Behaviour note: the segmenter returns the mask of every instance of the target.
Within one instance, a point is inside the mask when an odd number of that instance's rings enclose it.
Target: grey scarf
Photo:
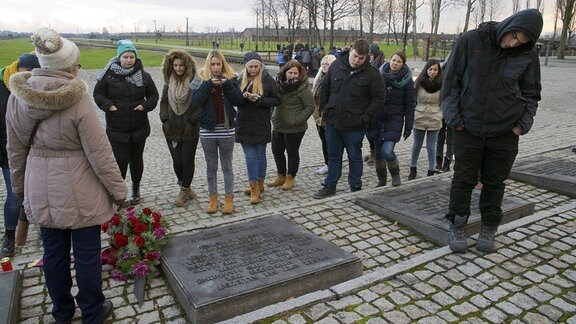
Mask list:
[[[190,77],[185,78],[180,81],[172,74],[170,77],[168,87],[168,99],[169,105],[176,115],[180,116],[185,113],[190,106],[192,101],[192,97],[191,92],[189,85],[191,81]]]

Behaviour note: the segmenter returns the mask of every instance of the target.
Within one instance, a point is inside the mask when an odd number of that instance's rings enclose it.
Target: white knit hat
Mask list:
[[[78,64],[80,56],[78,47],[72,42],[59,36],[57,32],[52,29],[46,28],[40,28],[31,38],[41,67],[56,70],[69,71]]]

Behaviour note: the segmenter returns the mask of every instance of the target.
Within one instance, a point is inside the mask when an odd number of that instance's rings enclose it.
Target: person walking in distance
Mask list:
[[[352,192],[361,190],[362,184],[363,163],[362,156],[362,142],[371,119],[375,116],[379,108],[384,104],[386,95],[383,79],[377,69],[371,65],[368,59],[370,45],[365,39],[357,39],[349,51],[343,52],[340,56],[330,67],[322,82],[320,92],[320,115],[326,122],[326,136],[329,157],[328,166],[328,173],[322,188],[312,197],[319,199],[335,195],[337,183],[341,176],[343,152],[346,148],[349,164],[348,183]]]
[[[540,70],[539,59],[535,46],[543,27],[542,13],[535,9],[527,9],[518,12],[500,22],[485,22],[462,36],[453,49],[446,66],[444,83],[442,89],[442,111],[448,126],[455,129],[454,138],[455,161],[448,213],[446,217],[450,223],[449,245],[452,251],[462,253],[467,251],[467,243],[464,230],[470,213],[471,194],[478,181],[478,174],[483,185],[480,196],[479,205],[482,223],[476,246],[479,251],[491,252],[495,250],[494,240],[498,227],[502,220],[502,204],[505,188],[504,182],[508,177],[518,151],[519,136],[526,134],[531,129],[541,95]]]
[[[11,164],[12,190],[22,197],[26,214],[31,223],[39,225],[43,249],[43,271],[47,288],[53,305],[52,315],[57,323],[71,323],[75,312],[75,299],[82,312],[82,322],[100,324],[112,314],[113,307],[112,302],[106,301],[102,289],[101,235],[101,224],[109,220],[114,213],[113,202],[120,207],[124,205],[126,187],[101,123],[96,113],[85,82],[77,78],[80,56],[79,50],[74,43],[61,37],[53,29],[41,28],[32,37],[41,68],[13,75],[10,80],[12,95],[9,99],[6,120],[9,159]],[[75,279],[77,284],[77,296],[72,296],[71,249],[73,250]]]

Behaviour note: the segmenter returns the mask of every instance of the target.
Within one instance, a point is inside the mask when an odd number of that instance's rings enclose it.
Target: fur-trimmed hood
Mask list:
[[[64,110],[78,103],[87,92],[87,86],[85,82],[68,73],[60,71],[45,69],[36,69],[32,72],[23,72],[14,74],[10,79],[10,85],[12,90],[12,94],[18,99],[23,107],[27,108],[27,114],[34,119],[45,119],[57,111]]]
[[[162,73],[165,83],[169,83],[170,76],[173,72],[173,63],[175,59],[179,59],[183,60],[186,67],[186,71],[183,77],[193,79],[196,73],[196,66],[195,61],[191,55],[187,52],[182,50],[170,50],[165,56],[162,63]]]

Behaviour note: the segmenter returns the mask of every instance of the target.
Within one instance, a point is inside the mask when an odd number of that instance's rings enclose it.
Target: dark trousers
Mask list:
[[[326,141],[325,130],[325,126],[316,125],[317,131],[321,140],[322,146],[322,151],[325,165],[328,165],[328,153]]]
[[[129,143],[117,142],[112,141],[111,144],[115,158],[121,172],[122,177],[125,179],[127,173],[128,165],[130,165],[130,171],[132,183],[139,184],[142,178],[143,171],[144,167],[143,156],[146,141],[134,142],[131,138]]]
[[[195,171],[195,156],[199,139],[197,137],[195,140],[182,142],[176,142],[176,146],[172,140],[167,140],[168,147],[173,161],[173,167],[179,183],[185,188],[189,188],[193,179]]]
[[[444,120],[442,120],[442,127],[439,131],[437,141],[436,152],[436,156],[442,157],[444,153],[444,144],[446,144],[446,156],[451,160],[453,159],[454,149],[453,137],[454,129],[447,126]]]
[[[289,174],[295,177],[298,171],[300,162],[299,149],[305,132],[293,133],[281,133],[273,131],[272,134],[272,141],[271,146],[278,173]],[[288,167],[286,164],[286,157],[284,153],[285,152],[287,153]]]
[[[102,292],[102,267],[100,253],[101,249],[100,226],[92,226],[74,230],[66,229],[40,228],[44,251],[43,260],[43,269],[47,288],[53,303],[52,314],[57,323],[70,323],[74,315],[75,307],[74,299],[71,293],[72,284],[70,251],[73,246],[74,264],[78,289],[76,300],[82,312],[83,323],[103,323],[103,310],[104,296]]]
[[[449,212],[447,218],[453,222],[454,215],[470,215],[471,194],[478,181],[478,173],[483,186],[480,197],[479,207],[483,224],[492,226],[501,224],[502,218],[502,212],[501,208],[505,187],[504,182],[508,177],[518,151],[518,136],[512,133],[492,138],[483,138],[472,135],[465,131],[454,132],[455,164],[450,196]]]

